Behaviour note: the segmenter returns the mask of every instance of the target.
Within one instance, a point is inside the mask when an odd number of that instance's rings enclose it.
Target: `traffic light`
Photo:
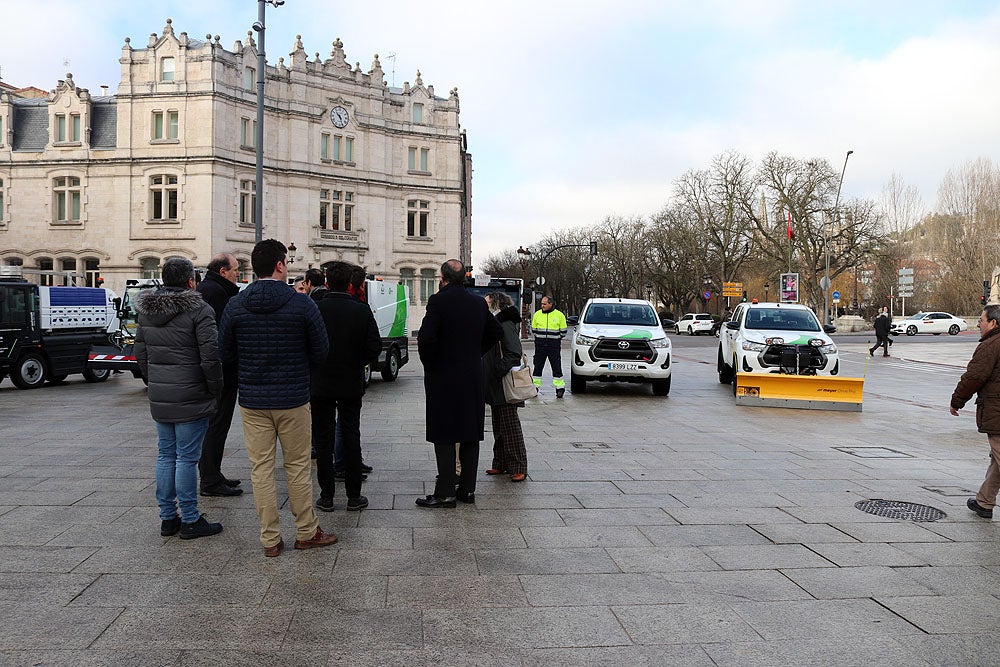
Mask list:
[[[990,288],[990,282],[984,279],[983,284],[983,292],[981,296],[981,303],[984,307],[987,303],[989,298]]]
[[[598,254],[597,243],[596,241],[590,241],[589,246],[590,244],[590,253],[592,256],[596,256]]]
[[[742,302],[747,302],[748,299],[746,290],[743,290],[742,293]]]

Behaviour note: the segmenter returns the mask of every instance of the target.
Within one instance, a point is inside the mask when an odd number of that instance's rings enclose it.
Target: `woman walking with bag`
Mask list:
[[[525,405],[523,401],[511,404],[507,402],[503,386],[503,379],[512,369],[522,364],[522,348],[519,335],[521,318],[510,297],[502,292],[495,291],[487,294],[485,298],[490,309],[502,326],[503,336],[500,343],[483,356],[484,374],[486,381],[485,398],[491,409],[494,439],[494,456],[491,468],[485,472],[489,475],[509,474],[512,482],[525,481],[527,473],[527,458],[522,429],[516,409]]]

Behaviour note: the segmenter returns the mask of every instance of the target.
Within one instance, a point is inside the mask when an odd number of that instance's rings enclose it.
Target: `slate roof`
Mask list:
[[[48,99],[22,99],[13,101],[12,109],[13,115],[11,127],[13,134],[11,148],[15,151],[43,151],[48,142]]]
[[[92,148],[115,148],[117,136],[117,107],[113,97],[108,98],[95,98],[91,107],[91,129],[90,144]]]

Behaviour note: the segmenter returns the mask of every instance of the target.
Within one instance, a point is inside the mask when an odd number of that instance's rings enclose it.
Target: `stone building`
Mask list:
[[[170,19],[160,34],[151,34],[146,48],[135,48],[127,38],[120,54],[121,77],[116,94],[94,95],[68,75],[45,97],[28,98],[9,86],[0,87],[0,264],[83,273],[91,284],[98,276],[119,292],[127,278],[156,276],[164,259],[180,255],[203,267],[214,252],[233,251],[249,279],[249,259],[254,240],[257,49],[251,33],[227,52],[217,36],[199,40],[174,32]],[[267,68],[265,85],[263,238],[278,238],[290,248],[293,275],[337,258],[358,263],[387,280],[403,280],[411,287],[411,328],[417,325],[426,298],[436,290],[435,275],[442,261],[455,256],[468,262],[471,255],[471,160],[460,124],[457,88],[442,98],[417,75],[412,86],[388,87],[376,54],[367,73],[348,64],[341,40],[334,40],[329,58],[309,58],[299,37],[290,55]]]

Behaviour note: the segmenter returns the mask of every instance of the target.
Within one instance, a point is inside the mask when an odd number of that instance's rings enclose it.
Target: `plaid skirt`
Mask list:
[[[527,474],[527,458],[525,444],[521,425],[515,405],[504,404],[491,406],[494,440],[494,454],[492,468],[503,470],[510,474]]]

